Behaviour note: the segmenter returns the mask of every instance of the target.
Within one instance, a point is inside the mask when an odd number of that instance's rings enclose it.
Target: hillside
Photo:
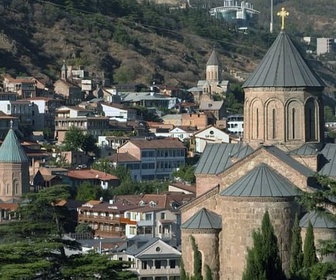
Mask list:
[[[146,3],[140,4],[130,0],[108,0],[96,1],[90,0],[28,1],[20,0],[2,1],[0,3],[0,53],[1,57],[0,66],[2,72],[6,71],[14,75],[41,75],[54,79],[58,78],[60,68],[64,60],[70,65],[83,66],[90,71],[91,76],[99,78],[104,76],[115,82],[151,82],[153,75],[163,76],[165,82],[172,85],[191,86],[200,78],[204,77],[205,64],[214,45],[220,54],[226,73],[231,70],[247,72],[252,71],[278,33],[268,34],[263,14],[258,19],[265,24],[258,23],[246,34],[240,33],[230,24],[211,18],[205,9],[169,9],[169,6]],[[319,72],[331,84],[334,79],[332,70],[313,60]],[[289,25],[289,31],[293,36],[305,34],[293,28],[300,25]],[[321,24],[330,21],[327,16],[319,15]],[[255,0],[255,6],[265,4],[266,0]],[[280,6],[287,2],[273,0]],[[302,12],[299,17],[308,17]],[[297,13],[295,9],[294,4],[292,14]],[[314,0],[320,3],[324,0]]]

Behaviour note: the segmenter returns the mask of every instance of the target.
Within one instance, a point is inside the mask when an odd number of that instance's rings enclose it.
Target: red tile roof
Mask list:
[[[120,179],[119,178],[113,175],[100,171],[92,169],[80,169],[78,170],[71,170],[66,173],[67,176],[74,179],[97,179],[105,181],[116,180]]]
[[[170,138],[165,138],[167,139],[163,139],[143,140],[131,140],[128,142],[133,143],[133,144],[141,149],[166,149],[173,148],[171,149],[177,148],[181,148],[181,149],[185,148],[184,144],[179,140],[178,139]]]

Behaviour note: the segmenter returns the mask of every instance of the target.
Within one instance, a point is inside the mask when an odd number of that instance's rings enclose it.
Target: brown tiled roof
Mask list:
[[[126,204],[119,202],[113,203],[115,204],[110,204],[106,202],[96,201],[90,201],[84,204],[80,208],[86,209],[89,207],[86,205],[90,204],[89,209],[91,209],[97,211],[105,211],[118,213],[122,213],[128,210],[133,209],[139,207],[135,205]]]
[[[185,190],[191,192],[196,193],[196,186],[194,185],[189,185],[177,182],[174,182],[169,184],[169,185],[173,186],[182,190]]]
[[[166,138],[166,139],[143,140],[132,140],[128,141],[130,142],[141,149],[160,149],[179,148],[185,148],[184,144],[179,140],[177,139]]]
[[[18,203],[0,203],[0,209],[4,210],[8,210],[15,211],[18,209],[19,205]]]
[[[71,178],[78,179],[84,179],[82,180],[89,179],[97,179],[105,181],[116,180],[118,180],[118,177],[115,176],[104,172],[92,169],[82,169],[76,170],[78,169],[74,170],[71,170],[66,173],[67,176]]]
[[[127,152],[126,153],[122,153],[114,154],[108,157],[109,160],[113,162],[140,162],[140,160],[131,155]]]

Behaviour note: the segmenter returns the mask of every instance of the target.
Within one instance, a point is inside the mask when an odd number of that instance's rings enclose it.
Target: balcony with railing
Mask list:
[[[140,276],[179,276],[180,274],[180,269],[179,267],[171,268],[158,268],[152,267],[154,268],[142,269],[128,269],[134,272]]]

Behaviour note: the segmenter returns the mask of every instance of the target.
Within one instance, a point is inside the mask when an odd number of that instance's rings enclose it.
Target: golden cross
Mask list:
[[[281,17],[282,20],[281,29],[282,30],[286,29],[285,28],[285,18],[290,14],[284,9],[286,8],[282,7],[280,12],[277,13],[277,15]]]

